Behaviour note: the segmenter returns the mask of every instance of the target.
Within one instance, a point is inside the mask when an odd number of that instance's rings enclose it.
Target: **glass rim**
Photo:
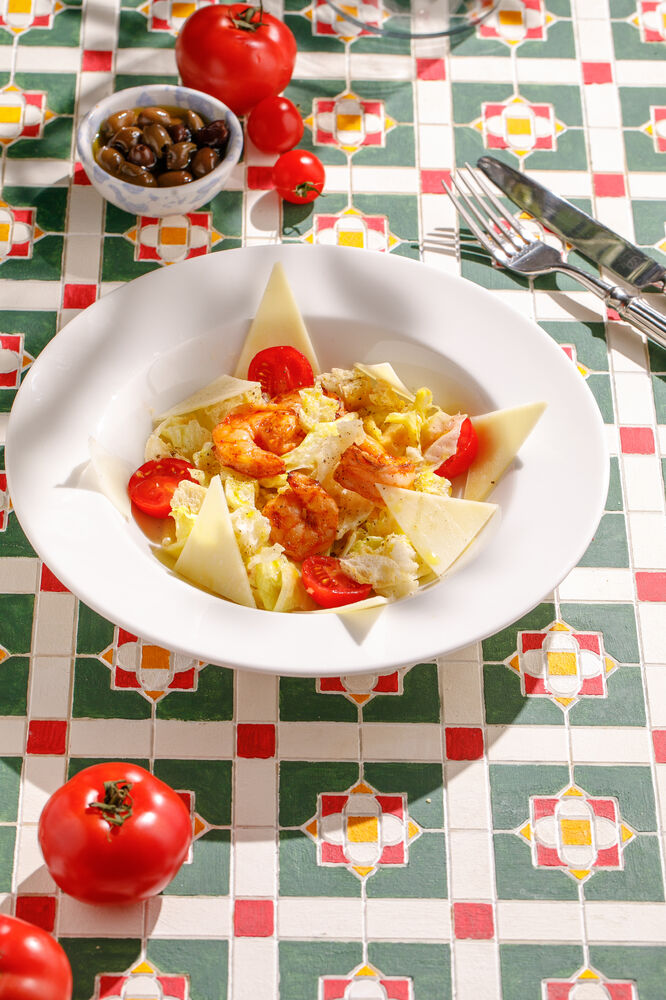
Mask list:
[[[338,6],[343,0],[326,0],[327,4],[344,20],[358,27],[376,37],[386,37],[403,39],[412,38],[418,39],[423,38],[448,37],[470,31],[483,22],[495,11],[500,4],[500,0],[496,0],[488,6],[487,10],[481,12],[460,22],[439,30],[418,32],[398,30],[392,27],[387,28],[370,25]],[[401,17],[405,20],[411,20],[412,15],[406,12],[402,14],[392,14],[391,19]]]

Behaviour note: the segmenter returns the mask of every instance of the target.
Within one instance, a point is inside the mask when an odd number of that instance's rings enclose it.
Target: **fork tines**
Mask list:
[[[452,176],[450,186],[442,180],[442,184],[458,213],[463,218],[478,241],[496,260],[503,264],[508,264],[510,255],[525,249],[532,241],[532,237],[508,211],[502,204],[485,178],[467,163]]]

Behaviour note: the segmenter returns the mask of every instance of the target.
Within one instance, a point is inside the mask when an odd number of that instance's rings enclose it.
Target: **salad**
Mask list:
[[[145,449],[145,462],[131,477],[127,490],[133,505],[145,514],[164,521],[160,555],[181,576],[241,605],[282,612],[357,608],[403,598],[446,572],[495,512],[497,505],[485,502],[486,495],[507,466],[543,409],[540,403],[474,418],[464,413],[446,413],[426,385],[410,392],[388,363],[319,370],[316,355],[279,264],[270,279],[234,375],[224,375],[157,418]],[[468,474],[464,498],[452,497],[453,486]]]

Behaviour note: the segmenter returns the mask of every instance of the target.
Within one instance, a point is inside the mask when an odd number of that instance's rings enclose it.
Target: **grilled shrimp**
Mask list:
[[[310,556],[327,550],[336,538],[338,519],[338,506],[317,481],[302,473],[294,472],[288,475],[288,489],[271,500],[265,505],[262,512],[271,522],[271,541],[282,545],[287,556],[299,562]]]
[[[213,429],[213,441],[216,455],[220,463],[254,478],[266,478],[281,474],[285,471],[284,461],[280,456],[294,448],[303,440],[305,433],[300,426],[296,410],[291,407],[267,406],[253,411],[243,411],[230,415]]]
[[[416,475],[416,468],[412,462],[404,458],[392,456],[386,452],[382,446],[369,437],[359,444],[353,444],[345,450],[334,472],[334,478],[337,483],[347,489],[351,490],[378,505],[382,505],[383,501],[375,484],[389,485],[407,488],[411,486]]]

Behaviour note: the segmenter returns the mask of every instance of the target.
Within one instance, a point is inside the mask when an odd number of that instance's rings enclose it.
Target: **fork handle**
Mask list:
[[[605,301],[606,305],[616,310],[621,317],[632,323],[650,338],[666,350],[666,315],[653,308],[644,297],[632,295],[620,286],[613,285],[571,264],[564,263],[557,270],[570,274]]]

